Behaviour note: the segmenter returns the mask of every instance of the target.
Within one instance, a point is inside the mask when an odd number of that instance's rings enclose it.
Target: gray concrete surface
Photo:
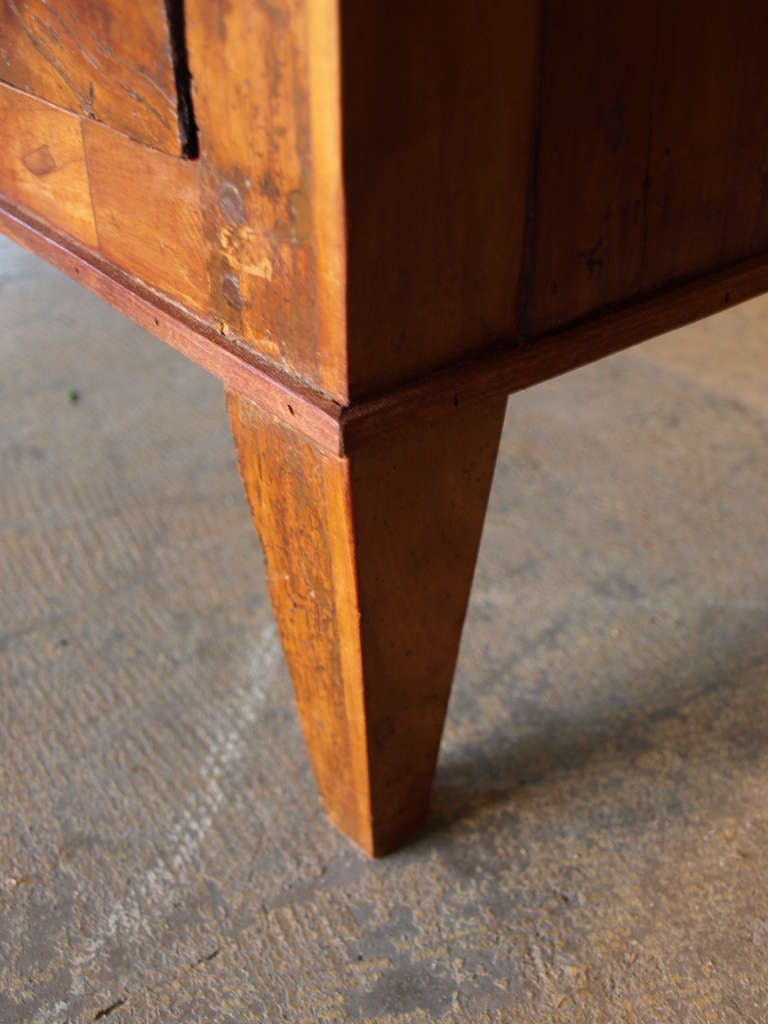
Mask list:
[[[517,1022],[554,1024],[748,1022],[768,1021],[768,301],[759,301],[516,397],[511,401],[428,825],[412,846],[381,862],[368,862],[326,824],[319,810],[266,595],[262,560],[240,488],[218,383],[36,260],[3,242],[0,253],[0,1021],[218,1022]]]

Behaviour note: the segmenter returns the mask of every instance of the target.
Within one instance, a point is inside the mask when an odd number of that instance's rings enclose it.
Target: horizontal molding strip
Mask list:
[[[534,339],[498,348],[345,408],[229,339],[127,274],[37,220],[0,200],[0,231],[61,270],[223,381],[224,385],[258,404],[261,408],[300,431],[330,453],[341,456],[408,422],[429,423],[505,393],[509,395],[768,292],[768,254],[762,254],[706,275],[670,286]]]
[[[499,345],[477,357],[449,367],[377,397],[365,399],[342,410],[341,421],[345,450],[350,450],[406,420],[431,421],[456,410],[504,394],[510,395],[721,311],[768,292],[768,252],[646,295],[521,343]]]
[[[320,446],[336,453],[342,452],[341,406],[330,398],[311,389],[216,330],[112,264],[50,228],[32,216],[0,201],[0,231],[25,248],[46,260],[221,380],[226,388],[236,391],[316,441]]]

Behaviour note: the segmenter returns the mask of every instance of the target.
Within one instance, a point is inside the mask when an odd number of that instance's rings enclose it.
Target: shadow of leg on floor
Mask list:
[[[665,814],[664,771],[674,771],[676,789],[710,784],[718,787],[768,753],[768,609],[733,607],[704,612],[683,639],[679,630],[669,636],[669,649],[678,651],[675,659],[661,666],[657,658],[650,657],[646,666],[635,656],[631,673],[616,671],[615,660],[606,659],[606,672],[597,685],[580,685],[579,666],[575,664],[565,706],[561,685],[556,706],[544,687],[534,708],[528,695],[520,709],[526,721],[522,729],[516,725],[517,699],[512,685],[503,697],[504,717],[486,737],[447,751],[438,767],[430,817],[422,835],[431,842],[461,821],[505,804],[512,811],[545,795],[548,806],[573,799],[574,790],[595,785],[595,773],[612,780],[614,804],[611,815],[638,815],[638,794],[633,782],[640,775],[656,771],[659,790],[656,812]],[[592,674],[601,667],[593,662],[584,668]],[[656,636],[654,650],[665,643],[663,636]]]

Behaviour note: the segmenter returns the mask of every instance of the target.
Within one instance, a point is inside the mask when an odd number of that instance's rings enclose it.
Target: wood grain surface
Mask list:
[[[768,8],[751,3],[734,11],[721,0],[676,3],[534,0],[518,4],[321,0],[191,0],[162,6],[75,3],[65,18],[58,3],[0,1],[5,64],[21,89],[0,82],[0,224],[224,380],[247,493],[267,556],[271,591],[321,792],[338,825],[373,854],[400,842],[425,810],[507,395],[768,289],[768,81],[763,70]],[[123,35],[101,62],[90,50],[119,27]],[[168,101],[158,116],[155,91]]]
[[[7,236],[53,264],[62,271],[224,382],[226,386],[256,401],[267,412],[292,424],[295,429],[315,439],[316,443],[331,451],[340,452],[344,445],[340,426],[341,406],[315,391],[229,339],[217,329],[195,317],[105,260],[92,254],[44,225],[27,217],[23,219],[0,200],[0,229]]]
[[[768,152],[765,141],[768,105],[762,41],[768,38],[768,7],[764,4],[728,4],[720,0],[615,4],[605,0],[546,0],[542,8],[539,113],[535,140],[536,162],[532,180],[527,273],[530,279],[517,329],[530,337],[604,307],[763,252],[768,244]]]
[[[441,3],[216,0],[131,8],[88,8],[76,31],[52,4],[6,2],[2,10],[6,65],[26,92],[0,82],[0,221],[7,230],[224,379],[244,478],[267,557],[271,594],[291,667],[315,774],[332,816],[354,840],[375,854],[398,843],[424,814],[507,395],[768,290],[768,102],[762,42],[768,35],[768,8],[748,4],[734,12],[721,0],[612,4],[604,0],[543,0],[503,5],[483,0],[469,8]],[[108,38],[118,24],[127,38],[107,55],[126,64],[125,72],[86,60],[113,88],[97,91],[82,65],[93,39]],[[175,117],[175,144],[145,126],[162,122],[146,89],[163,92]],[[137,71],[141,89],[126,83]]]
[[[102,122],[135,139],[179,156],[184,146],[179,123],[179,104],[173,63],[184,58],[175,49],[169,12],[181,7],[178,0],[144,0],[140,3],[115,0],[4,0],[0,4],[0,79],[86,118]]]
[[[183,41],[176,36],[181,0],[144,0],[140,3],[118,0],[4,0],[0,5],[0,79],[83,117],[104,123],[136,140],[178,156],[188,145],[183,108],[185,98],[177,93],[177,73],[185,60]]]
[[[537,2],[505,3],[483,0],[468,6],[428,0],[415,5],[404,0],[340,3],[347,252],[347,337],[350,396],[356,400],[454,361],[514,332],[518,285],[522,264],[537,56]]]
[[[81,124],[78,118],[8,87],[0,87],[0,191],[6,199],[35,213],[39,217],[93,249],[97,249],[97,238],[89,188]]]
[[[162,292],[199,314],[209,315],[208,282],[205,254],[201,245],[202,225],[200,171],[197,162],[176,159],[148,147],[140,146],[123,136],[100,125],[90,122],[83,125],[93,204],[100,250],[105,258],[133,274],[157,291]]]
[[[534,340],[492,350],[479,357],[455,365],[377,397],[353,405],[342,412],[341,425],[345,451],[350,451],[407,421],[433,422],[466,407],[493,400],[495,396],[515,393],[649,339],[710,316],[768,291],[768,255],[761,255],[719,271],[672,286],[613,309],[604,310],[561,329],[544,334]]]
[[[523,345],[503,346],[471,360],[454,365],[386,393],[346,407],[302,383],[227,336],[225,332],[189,314],[113,266],[27,216],[23,218],[0,202],[0,227],[5,234],[51,262],[223,381],[225,386],[260,404],[262,408],[333,454],[343,455],[410,422],[434,423],[465,408],[514,393],[648,339],[723,310],[768,291],[768,258],[761,256],[602,313]]]
[[[331,455],[236,394],[229,393],[229,410],[242,476],[265,553],[270,592],[316,778],[329,815],[340,828],[369,853],[376,856],[399,844],[421,822],[426,810],[504,415],[504,398],[432,428],[407,428],[346,458]]]
[[[306,19],[306,3],[284,0],[262,5],[240,0],[226,3],[192,0],[187,5],[190,60],[194,78],[194,103],[199,124],[204,186],[204,229],[210,276],[210,311],[249,346],[341,400],[346,397],[341,306],[343,279],[336,268],[342,212],[340,204],[340,142],[333,98],[339,87],[335,49],[335,11],[327,0],[315,0],[314,18]],[[321,302],[323,332],[318,334],[316,229],[322,238],[321,253],[332,266],[321,277],[325,291]],[[321,124],[310,127],[310,93]],[[320,159],[313,165],[312,141],[320,139]],[[314,203],[314,188],[321,189],[322,202]]]
[[[373,412],[433,386],[431,374],[467,373],[470,391],[515,389],[519,341],[542,346],[540,356],[524,356],[527,383],[534,365],[548,376],[628,344],[603,337],[617,309],[639,302],[618,333],[635,341],[678,325],[686,310],[720,309],[710,284],[718,273],[739,277],[768,244],[767,155],[763,141],[768,104],[759,40],[765,38],[768,14],[753,4],[731,13],[721,0],[674,5],[543,0],[501,7],[484,0],[466,18],[460,6],[334,3],[330,0],[283,0],[264,6],[244,0],[190,0],[185,9],[183,47],[193,79],[200,159],[190,162],[157,153],[84,117],[84,150],[72,115],[1,85],[0,191],[10,200],[201,318],[226,341],[347,411],[349,422],[372,421]],[[577,331],[554,356],[554,334],[566,326]],[[495,366],[501,375],[496,385],[475,383]],[[697,279],[707,299],[693,297]],[[129,18],[125,30],[142,35]]]
[[[766,431],[768,296],[510,401],[425,832],[383,863],[359,856],[322,818],[267,595],[262,561],[235,464],[219,386],[49,267],[0,238],[1,296],[0,688],[2,1021],[140,1024],[429,1024],[747,1024],[768,1022],[768,761],[766,744],[768,544]],[[80,403],[68,403],[66,388],[79,388]]]

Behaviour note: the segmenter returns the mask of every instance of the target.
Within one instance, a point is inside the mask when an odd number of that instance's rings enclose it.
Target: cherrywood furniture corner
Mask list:
[[[524,0],[518,3],[350,0],[101,0],[0,0],[0,230],[57,266],[224,381],[242,478],[266,555],[269,588],[319,789],[331,819],[368,853],[380,854],[402,842],[424,819],[508,394],[768,290],[768,82],[764,70],[768,5],[758,3]]]

